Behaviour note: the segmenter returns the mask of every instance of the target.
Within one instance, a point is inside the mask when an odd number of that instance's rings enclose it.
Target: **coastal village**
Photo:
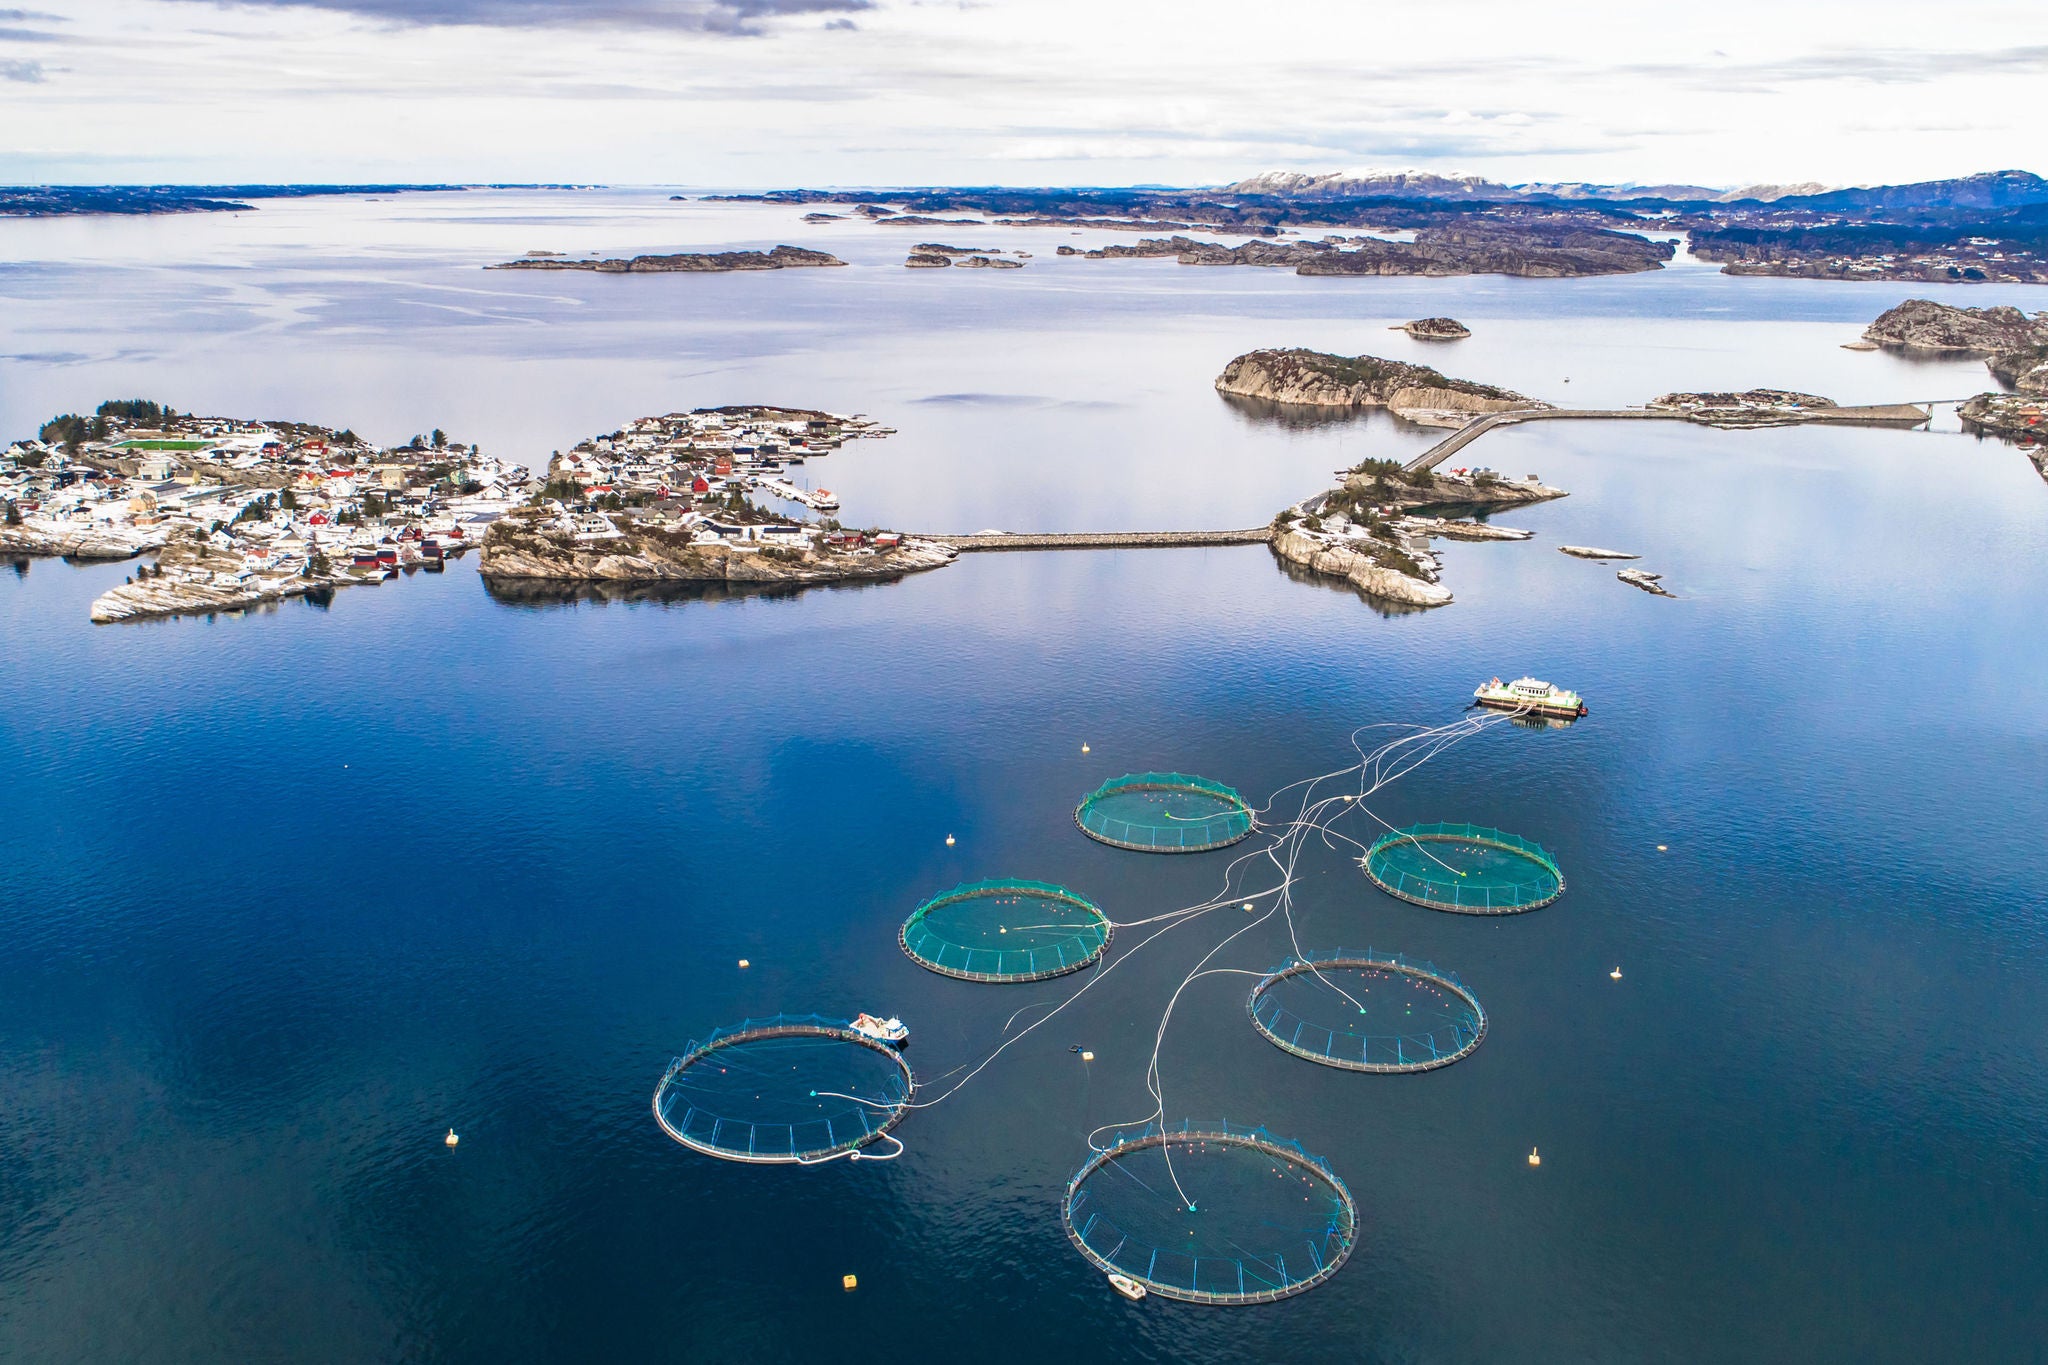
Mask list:
[[[147,400],[114,400],[87,416],[66,413],[0,451],[0,554],[64,556],[78,560],[154,559],[92,604],[95,622],[243,609],[291,597],[429,571],[483,543],[493,525],[516,511],[520,530],[575,550],[602,549],[649,531],[743,554],[773,549],[874,556],[897,549],[902,537],[840,530],[836,522],[799,519],[839,507],[829,490],[809,487],[797,469],[851,439],[888,434],[875,422],[809,410],[740,407],[646,418],[564,452],[539,476],[435,432],[389,448],[325,426],[188,415]]]

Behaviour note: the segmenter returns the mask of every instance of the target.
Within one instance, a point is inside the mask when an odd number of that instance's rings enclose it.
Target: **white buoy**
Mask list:
[[[750,960],[745,958],[738,959],[738,967],[741,969],[746,969],[750,967]]]
[[[950,833],[946,838],[945,842],[948,847],[954,846],[956,842],[955,837]]]
[[[1612,980],[1618,981],[1623,979],[1623,973],[1621,968],[1618,966],[1611,971],[1610,976]]]
[[[1532,1167],[1540,1166],[1541,1159],[1537,1149],[1533,1147],[1528,1157],[1528,1164]]]
[[[1090,747],[1085,741],[1081,747],[1081,752],[1085,754],[1091,752]]]
[[[1091,1051],[1084,1050],[1080,1055],[1084,1062],[1093,1062],[1095,1054]]]
[[[1667,846],[1662,844],[1656,846],[1658,852],[1668,851]]]
[[[444,1144],[448,1147],[452,1148],[457,1146],[459,1142],[459,1137],[451,1126],[444,1139]]]

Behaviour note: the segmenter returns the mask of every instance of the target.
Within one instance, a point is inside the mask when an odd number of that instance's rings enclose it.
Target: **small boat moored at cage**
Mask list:
[[[1474,690],[1474,698],[1478,705],[1499,709],[1546,716],[1576,718],[1587,714],[1587,708],[1578,693],[1556,687],[1545,681],[1525,676],[1505,685],[1498,677]]]
[[[1108,1283],[1120,1295],[1131,1301],[1138,1301],[1147,1297],[1147,1291],[1145,1287],[1129,1277],[1116,1273],[1110,1273],[1107,1277]]]
[[[899,1018],[893,1017],[884,1020],[863,1011],[850,1021],[849,1027],[852,1031],[876,1042],[897,1046],[908,1042],[909,1029]]]

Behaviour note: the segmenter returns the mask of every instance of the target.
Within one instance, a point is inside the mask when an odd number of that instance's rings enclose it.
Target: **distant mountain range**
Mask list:
[[[1776,207],[1836,212],[2003,208],[2048,203],[2048,182],[2029,172],[2010,170],[1902,185],[1832,188],[1812,182],[1727,189],[1685,184],[1597,184],[1581,182],[1502,183],[1475,176],[1446,176],[1422,170],[1315,173],[1272,171],[1221,188],[1225,194],[1303,200],[1385,198],[1478,201],[1554,200],[1638,201],[1645,200],[1698,204],[1768,203]]]

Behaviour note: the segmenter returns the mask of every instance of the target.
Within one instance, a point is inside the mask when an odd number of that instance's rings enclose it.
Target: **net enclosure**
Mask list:
[[[883,1136],[904,1115],[914,1086],[910,1069],[896,1049],[854,1033],[846,1021],[811,1015],[779,1015],[718,1029],[673,1060],[654,1092],[653,1112],[662,1129],[678,1143],[707,1155],[738,1162],[807,1164],[847,1154]]]
[[[1003,879],[963,884],[918,906],[898,932],[904,952],[921,965],[939,974],[979,982],[1030,982],[1057,976],[1086,967],[1104,955],[1113,934],[1111,922],[1094,903],[1064,887],[1038,881]]]
[[[1453,975],[1392,953],[1342,950],[1302,954],[1259,980],[1249,994],[1247,1006],[1253,1026],[1273,1044],[1298,1057],[1335,1068],[1374,1073],[1418,1072],[1446,1066],[1470,1054],[1486,1036],[1487,1016],[1477,1000]]]
[[[1336,1272],[1352,1252],[1357,1236],[1357,1206],[1348,1189],[1324,1160],[1263,1129],[1191,1120],[1171,1129],[1157,1124],[1118,1132],[1068,1183],[1062,1203],[1064,1229],[1079,1252],[1100,1270],[1125,1275],[1157,1294],[1182,1301],[1223,1305],[1271,1302],[1306,1291]]]
[[[1192,853],[1223,847],[1248,837],[1253,827],[1253,813],[1235,789],[1194,775],[1146,772],[1112,779],[1089,794],[1075,811],[1076,822],[1087,836],[1119,848],[1157,853]]]
[[[1511,914],[1540,908],[1559,898],[1564,889],[1564,877],[1554,860],[1540,845],[1500,830],[1468,824],[1417,824],[1384,834],[1373,843],[1361,862],[1368,876],[1384,890],[1398,898],[1435,909],[1468,914]]]

